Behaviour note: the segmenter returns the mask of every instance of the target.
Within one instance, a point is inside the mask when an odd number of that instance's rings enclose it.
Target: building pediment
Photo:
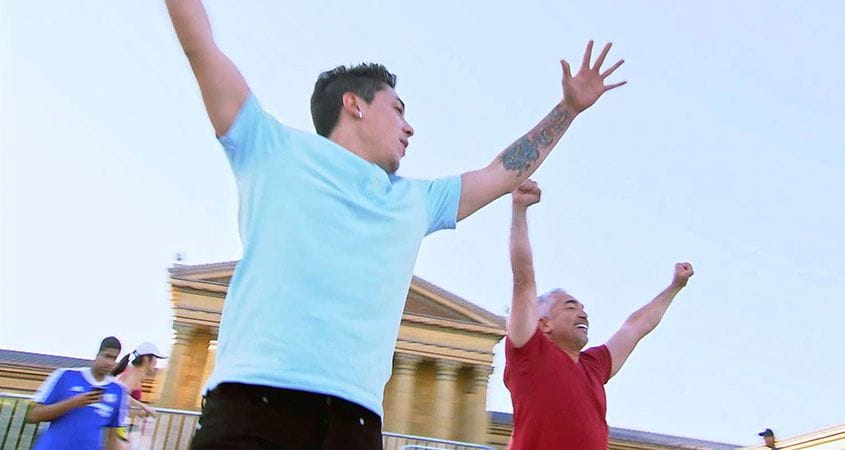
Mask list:
[[[415,275],[411,283],[406,301],[403,317],[403,321],[432,327],[438,327],[486,334],[499,339],[504,336],[505,319],[441,288]],[[197,265],[175,264],[169,271],[177,319],[183,318],[189,324],[215,327],[219,322],[219,317],[230,280],[238,262],[231,261],[218,263]]]

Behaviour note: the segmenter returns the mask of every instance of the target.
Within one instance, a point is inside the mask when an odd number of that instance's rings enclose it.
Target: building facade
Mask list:
[[[418,277],[414,277],[410,286],[395,348],[392,377],[386,387],[384,405],[384,431],[472,442],[485,442],[487,438],[488,420],[486,401],[489,376],[492,372],[493,348],[505,335],[505,318],[481,308]],[[180,409],[199,409],[202,387],[213,368],[217,334],[224,299],[236,262],[226,262],[206,265],[176,265],[170,269],[171,296],[175,337],[158,405]]]

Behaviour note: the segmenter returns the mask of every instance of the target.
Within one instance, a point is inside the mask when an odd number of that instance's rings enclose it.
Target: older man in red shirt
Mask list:
[[[604,384],[616,374],[639,341],[657,326],[674,298],[694,273],[689,263],[677,263],[672,283],[649,303],[631,315],[617,332],[603,345],[582,350],[587,343],[589,322],[583,304],[560,288],[538,297],[534,275],[532,252],[528,237],[526,213],[528,206],[539,202],[541,191],[535,182],[528,180],[512,194],[513,212],[510,247],[514,289],[506,340],[506,354],[505,383],[511,393],[514,411],[514,431],[510,450],[548,449],[607,450],[609,441]]]

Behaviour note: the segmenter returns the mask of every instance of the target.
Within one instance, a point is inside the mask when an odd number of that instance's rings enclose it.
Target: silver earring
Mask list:
[[[362,119],[363,118],[363,114],[359,109],[358,111],[358,115],[359,119]]]

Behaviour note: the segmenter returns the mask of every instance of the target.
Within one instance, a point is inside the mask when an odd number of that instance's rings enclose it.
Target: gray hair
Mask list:
[[[563,289],[559,288],[555,288],[543,294],[538,297],[538,308],[539,318],[549,317],[550,311],[555,302],[557,296],[564,295],[570,295]]]

